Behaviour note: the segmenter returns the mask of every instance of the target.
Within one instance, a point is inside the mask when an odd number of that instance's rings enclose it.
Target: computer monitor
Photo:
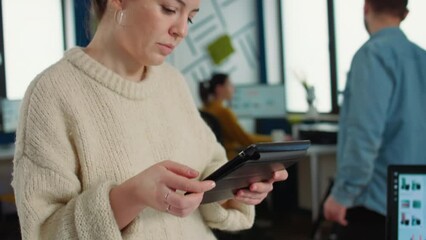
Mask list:
[[[387,240],[426,240],[426,165],[391,165],[388,169],[387,196]]]
[[[276,85],[258,84],[254,84],[252,85],[235,85],[235,93],[231,103],[231,107],[236,115],[243,118],[281,118],[285,117],[286,113],[285,102],[285,89],[283,84]]]

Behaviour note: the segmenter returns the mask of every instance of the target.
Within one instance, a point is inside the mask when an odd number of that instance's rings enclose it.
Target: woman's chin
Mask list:
[[[149,64],[149,65],[153,66],[157,66],[163,64],[166,59],[166,57],[161,55],[159,56],[155,56],[154,58],[150,59]]]

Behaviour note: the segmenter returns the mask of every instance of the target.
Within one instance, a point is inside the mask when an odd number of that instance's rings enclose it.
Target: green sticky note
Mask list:
[[[208,52],[213,61],[216,65],[220,64],[230,56],[235,51],[232,45],[231,39],[230,39],[229,35],[223,35],[210,44],[208,46]]]

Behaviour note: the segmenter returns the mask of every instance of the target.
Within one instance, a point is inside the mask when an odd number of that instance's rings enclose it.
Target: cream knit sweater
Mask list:
[[[189,166],[201,172],[201,179],[226,161],[223,148],[216,142],[213,134],[200,117],[184,79],[178,71],[166,64],[149,68],[146,79],[138,83],[123,79],[88,56],[78,47],[67,52],[64,58],[39,75],[29,87],[23,101],[17,135],[13,182],[23,239],[153,239],[158,240],[169,239],[202,240],[215,239],[210,229],[237,230],[251,227],[254,220],[254,207],[241,204],[234,209],[225,209],[216,203],[203,205],[190,216],[181,218],[147,208],[126,228],[120,232],[115,221],[109,202],[109,191],[114,185],[119,184],[152,165],[164,160],[172,160]]]

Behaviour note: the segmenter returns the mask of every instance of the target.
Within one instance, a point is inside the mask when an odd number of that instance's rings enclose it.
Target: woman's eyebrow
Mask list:
[[[178,3],[185,7],[186,6],[186,2],[182,0],[176,0]],[[195,9],[190,12],[199,12],[199,8]]]

